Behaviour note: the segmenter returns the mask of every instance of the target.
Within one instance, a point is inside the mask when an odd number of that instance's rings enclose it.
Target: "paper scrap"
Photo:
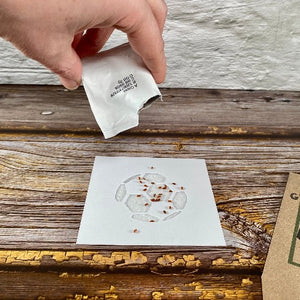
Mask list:
[[[300,174],[290,173],[288,181],[280,209],[270,247],[262,276],[262,281],[263,295],[265,300],[300,299]]]

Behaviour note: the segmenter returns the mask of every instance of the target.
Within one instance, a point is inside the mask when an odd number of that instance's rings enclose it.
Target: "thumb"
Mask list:
[[[81,84],[82,72],[82,64],[80,59],[75,50],[70,46],[65,49],[62,49],[57,57],[53,59],[55,61],[47,61],[46,66],[59,76],[59,78],[63,86],[70,90],[76,89]]]

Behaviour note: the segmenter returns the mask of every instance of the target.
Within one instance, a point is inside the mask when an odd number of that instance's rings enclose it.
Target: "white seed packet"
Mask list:
[[[157,98],[161,98],[161,94],[150,72],[145,66],[141,58],[133,51],[128,43],[106,51],[101,52],[94,56],[89,57],[82,59],[83,67],[83,72],[82,81],[92,110],[96,120],[102,131],[105,138],[110,138],[121,132],[139,125],[139,111],[149,105]]]

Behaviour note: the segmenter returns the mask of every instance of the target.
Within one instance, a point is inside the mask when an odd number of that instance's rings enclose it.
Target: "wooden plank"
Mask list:
[[[64,264],[81,266],[86,263],[80,256],[83,250],[99,251],[92,254],[104,257],[102,261],[105,268],[112,266],[105,263],[107,258],[111,258],[113,252],[120,251],[127,257],[132,255],[130,251],[136,251],[146,258],[146,262],[139,265],[142,269],[153,270],[167,270],[179,267],[183,273],[187,263],[184,258],[192,255],[191,269],[210,269],[227,268],[261,270],[263,265],[289,171],[298,172],[300,165],[300,139],[276,139],[188,138],[140,136],[135,137],[127,136],[106,141],[99,136],[84,134],[18,134],[2,133],[0,137],[0,203],[1,207],[0,218],[0,246],[3,250],[2,254],[2,265],[9,266],[7,258],[12,259],[17,266],[28,265],[35,260],[27,250],[53,251],[40,254],[37,265],[53,265],[62,261],[55,259],[56,251],[60,250],[58,256],[63,258]],[[181,248],[105,247],[77,247],[75,243],[94,158],[97,155],[147,156],[160,157],[205,158],[223,227],[226,231],[226,242],[235,248]],[[78,251],[74,259],[66,258],[65,251]],[[136,265],[136,260],[124,265],[120,264],[123,269]],[[21,250],[12,255],[8,250]],[[118,259],[113,265],[117,268],[120,263]],[[88,261],[95,260],[89,257]]]
[[[88,273],[85,274],[73,272],[2,272],[0,274],[0,284],[1,298],[15,300],[21,299],[56,300],[113,300],[122,299],[126,300],[139,299],[150,299],[154,300],[169,299],[247,299],[262,299],[260,280],[260,275],[238,274],[220,274],[216,273],[200,274],[188,274],[180,276],[149,274],[118,273],[120,274]]]
[[[82,245],[83,250],[79,250],[75,248],[67,250],[0,250],[0,269],[9,271],[20,270],[33,270],[37,271],[54,270],[61,270],[70,271],[77,269],[84,273],[87,272],[132,272],[134,269],[136,273],[174,274],[187,274],[199,272],[239,272],[255,274],[261,274],[262,269],[265,259],[263,255],[254,255],[249,252],[243,251],[229,247],[140,247],[135,250],[129,250],[134,247],[99,246],[91,247]]]
[[[7,299],[68,299],[133,299],[138,295],[143,299],[162,299],[166,298],[201,299],[261,299],[260,275],[262,271],[288,174],[299,171],[300,154],[299,93],[293,92],[225,91],[169,89],[162,90],[166,102],[157,102],[148,110],[141,112],[141,126],[113,139],[104,141],[94,120],[83,91],[67,92],[58,87],[2,86],[0,90],[0,239],[0,290]],[[75,243],[95,155],[205,158],[228,247],[152,247],[80,246]],[[49,115],[42,115],[41,111],[54,111]],[[184,112],[178,119],[178,111]]]
[[[244,136],[248,135],[269,136],[300,136],[300,92],[252,91],[220,90],[180,89],[162,89],[164,102],[156,102],[149,108],[141,112],[139,126],[123,134],[161,134],[204,135],[217,135]],[[99,129],[92,114],[85,94],[82,88],[76,91],[70,92],[59,87],[39,86],[16,86],[2,85],[0,89],[0,130],[9,130],[38,131],[92,132],[99,133]],[[44,111],[53,113],[43,115]]]

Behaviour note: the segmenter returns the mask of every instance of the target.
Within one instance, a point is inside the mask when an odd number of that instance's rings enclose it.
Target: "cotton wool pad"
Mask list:
[[[82,59],[83,69],[83,74],[82,81],[93,113],[96,120],[102,131],[105,138],[110,138],[125,130],[138,126],[139,122],[139,111],[149,105],[156,99],[161,98],[161,94],[151,74],[144,64],[142,60],[131,48],[129,44],[124,44],[106,51],[101,52],[96,55]]]

